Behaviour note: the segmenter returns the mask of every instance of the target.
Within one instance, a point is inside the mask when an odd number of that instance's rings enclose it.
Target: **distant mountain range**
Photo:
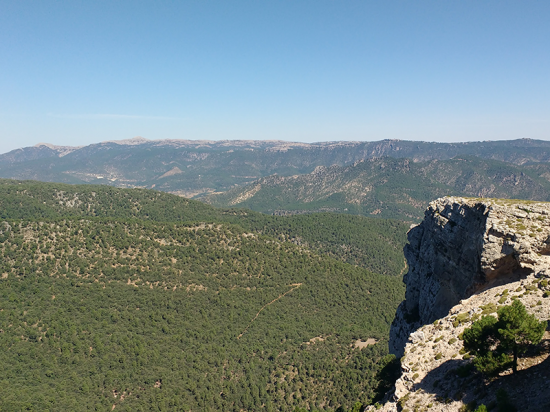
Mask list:
[[[297,214],[311,212],[327,211],[413,220],[420,220],[429,201],[442,196],[453,195],[480,197],[515,198],[549,201],[550,197],[550,165],[546,163],[528,164],[521,166],[499,161],[467,156],[458,156],[452,159],[415,162],[408,159],[383,158],[369,159],[350,166],[317,167],[312,173],[288,177],[278,176],[265,177],[249,185],[236,188],[224,193],[205,197],[205,201],[217,206],[244,207],[270,214]]]
[[[35,146],[19,149],[0,155],[0,177],[70,183],[83,183],[106,184],[118,187],[133,187],[152,188],[189,197],[202,196],[217,192],[224,192],[238,186],[242,186],[271,175],[288,176],[312,173],[316,167],[348,166],[363,160],[385,157],[408,158],[414,163],[450,159],[457,156],[474,155],[481,158],[501,161],[519,166],[550,162],[550,142],[527,139],[504,141],[457,143],[438,143],[386,140],[375,142],[329,142],[308,144],[279,141],[230,141],[150,140],[141,137],[127,140],[105,142],[80,147],[58,146],[42,143]]]

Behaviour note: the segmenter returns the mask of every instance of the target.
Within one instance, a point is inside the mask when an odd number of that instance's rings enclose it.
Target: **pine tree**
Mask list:
[[[503,307],[498,311],[499,321],[497,325],[500,344],[504,350],[513,352],[513,372],[517,373],[517,361],[519,353],[525,353],[529,345],[534,344],[538,344],[541,340],[548,322],[543,321],[539,322],[534,315],[529,315],[524,306],[519,300],[515,300],[512,305]]]
[[[493,375],[508,368],[511,362],[514,374],[517,370],[518,356],[526,351],[529,345],[538,344],[541,340],[547,325],[545,321],[539,322],[534,315],[529,315],[524,306],[519,300],[515,300],[511,305],[502,307],[498,311],[498,320],[493,316],[486,316],[472,324],[470,328],[465,330],[463,336],[465,349],[476,356],[473,363],[480,372]]]

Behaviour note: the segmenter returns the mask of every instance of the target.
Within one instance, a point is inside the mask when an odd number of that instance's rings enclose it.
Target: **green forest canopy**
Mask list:
[[[245,229],[294,242],[352,264],[360,265],[375,272],[386,274],[403,274],[405,265],[402,251],[406,241],[407,224],[398,220],[369,218],[344,214],[324,213],[286,217],[270,216],[244,209],[218,209],[200,202],[186,199],[167,193],[142,189],[119,189],[106,186],[90,185],[73,185],[0,179],[0,219],[20,219],[33,220],[67,217],[107,217],[117,219],[128,219],[135,218],[163,222],[220,222],[237,224]]]
[[[376,373],[386,361],[388,327],[404,292],[400,277],[377,274],[363,267],[373,261],[382,266],[383,260],[363,260],[361,253],[338,254],[336,246],[340,241],[354,242],[354,234],[331,233],[331,215],[324,215],[314,224],[314,216],[287,220],[252,214],[255,219],[247,219],[248,212],[219,210],[162,193],[155,207],[155,191],[20,183],[2,185],[0,235],[0,343],[4,349],[0,354],[3,376],[0,391],[4,410],[110,410],[113,404],[119,410],[290,410],[296,406],[322,409],[351,408],[357,399],[365,403],[373,396],[377,382]],[[371,228],[369,235],[388,236],[388,257],[404,240],[382,232],[384,225]],[[353,343],[371,337],[382,342],[360,350]],[[398,234],[399,222],[387,222],[388,227]],[[318,247],[332,253],[333,257],[318,253]],[[361,266],[342,262],[354,258]],[[386,271],[394,275],[399,266]]]

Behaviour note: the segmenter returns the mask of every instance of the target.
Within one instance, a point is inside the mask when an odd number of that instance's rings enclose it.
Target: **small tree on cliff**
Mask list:
[[[471,327],[465,330],[463,336],[465,349],[476,356],[473,363],[480,372],[490,375],[494,375],[512,366],[513,372],[517,373],[517,366],[518,356],[526,351],[530,344],[539,344],[546,328],[547,322],[543,321],[539,322],[534,315],[529,315],[524,306],[519,300],[515,300],[511,305],[502,307],[498,311],[498,320],[493,316],[486,316],[473,323]]]

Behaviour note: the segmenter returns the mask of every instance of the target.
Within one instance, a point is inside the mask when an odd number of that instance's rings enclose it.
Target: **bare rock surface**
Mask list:
[[[461,407],[472,402],[488,405],[495,402],[497,389],[503,388],[509,395],[513,403],[522,411],[550,411],[550,393],[547,389],[550,382],[550,333],[546,332],[539,352],[529,353],[519,360],[519,372],[517,376],[508,371],[493,382],[484,382],[479,375],[464,367],[470,363],[461,352],[463,345],[459,335],[476,320],[485,315],[491,314],[495,317],[498,307],[511,304],[514,299],[519,299],[531,313],[541,320],[550,320],[550,297],[544,297],[544,292],[549,289],[545,280],[548,275],[529,275],[524,279],[488,289],[460,302],[451,309],[446,316],[430,324],[425,325],[410,335],[401,362],[402,375],[395,383],[395,391],[388,396],[390,400],[380,408],[368,407],[367,411],[377,410],[386,412],[402,410],[417,411],[459,411]]]
[[[413,331],[446,315],[449,309],[465,298],[488,288],[525,278],[527,275],[550,269],[550,203],[501,199],[479,199],[448,197],[431,202],[421,223],[410,230],[408,236],[409,243],[405,248],[405,255],[410,269],[403,279],[407,287],[405,300],[398,309],[390,333],[390,351],[399,357],[403,355],[404,345]]]
[[[493,381],[486,381],[473,370],[468,356],[462,349],[461,333],[476,320],[488,314],[495,316],[499,307],[518,299],[540,320],[550,320],[550,203],[513,200],[457,198],[447,197],[430,203],[423,222],[409,231],[409,243],[404,250],[410,268],[404,280],[407,286],[406,299],[399,307],[391,329],[390,350],[401,359],[402,376],[396,381],[394,390],[386,396],[387,402],[380,407],[368,406],[366,411],[459,411],[467,405],[495,405],[497,389],[504,389],[518,409],[524,411],[550,411],[550,392],[546,389],[550,383],[550,333],[546,331],[542,344],[519,360],[519,373],[512,375],[509,370]]]

